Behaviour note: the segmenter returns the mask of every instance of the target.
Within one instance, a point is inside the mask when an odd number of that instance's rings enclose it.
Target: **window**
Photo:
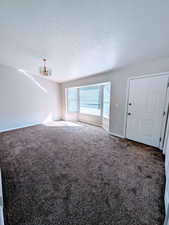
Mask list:
[[[101,117],[109,119],[110,101],[110,91],[111,87],[110,83],[106,83],[104,84],[87,86],[83,87],[76,88],[72,87],[73,88],[67,88],[67,112],[70,113],[79,112],[77,113],[92,115]]]
[[[80,88],[80,113],[95,115],[96,115],[100,116],[101,112],[100,89],[100,87],[98,86],[91,86],[93,87],[88,87]]]
[[[67,91],[67,111],[70,112],[77,112],[77,88],[68,88]]]
[[[106,84],[105,86],[104,84],[103,95],[103,117],[108,118],[109,118],[110,103],[110,84]]]

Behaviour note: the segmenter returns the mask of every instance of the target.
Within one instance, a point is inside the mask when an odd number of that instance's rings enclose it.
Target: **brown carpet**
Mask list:
[[[17,130],[0,134],[0,167],[2,168],[3,174],[5,197],[5,216],[7,225],[162,225],[164,217],[163,194],[164,196],[164,160],[162,154],[158,150],[144,145],[110,136],[102,129],[100,128],[80,123],[69,123],[59,122],[49,127],[42,125]]]

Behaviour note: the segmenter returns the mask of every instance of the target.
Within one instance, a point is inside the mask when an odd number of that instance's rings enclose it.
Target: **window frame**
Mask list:
[[[78,88],[74,87],[68,87],[70,88],[66,88],[65,92],[66,91],[65,97],[66,95],[66,113],[78,113]],[[69,112],[69,100],[68,93],[69,89],[73,89],[71,88],[77,89],[76,92],[77,92],[76,96],[77,94],[76,99],[77,97],[76,106],[76,111],[71,112],[70,110]]]
[[[111,82],[109,82],[111,81],[100,84],[95,84],[82,86],[76,87],[69,87],[65,89],[66,107],[66,113],[70,113],[71,114],[75,113],[88,116],[92,117],[96,117],[104,119],[104,118],[106,119],[110,119],[110,115],[111,101],[109,104],[109,117],[106,117],[102,114],[104,114],[103,109],[104,111],[104,86],[108,84],[110,85],[110,99],[111,97]],[[99,92],[100,108],[100,113],[99,115],[95,115],[93,114],[80,112],[80,88],[91,87],[95,87],[93,86],[98,86],[99,88]],[[77,106],[76,109],[78,109],[74,112],[70,112],[68,106],[69,108],[68,95],[68,90],[70,89],[73,88],[77,89],[77,94],[76,92],[77,98],[77,104],[76,102]]]
[[[110,114],[111,100],[111,83],[106,83],[108,84],[103,85],[103,96],[102,101],[103,99],[103,105],[102,109],[103,111],[102,118],[105,119],[110,119]],[[108,116],[105,116],[104,113],[104,98],[105,86],[108,85],[109,85],[109,89],[110,87],[109,92],[110,92],[109,95],[109,111]]]

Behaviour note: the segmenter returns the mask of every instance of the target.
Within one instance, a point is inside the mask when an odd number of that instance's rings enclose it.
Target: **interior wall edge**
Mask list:
[[[24,124],[20,126],[12,127],[4,129],[0,129],[0,133],[2,133],[10,131],[17,130],[23,128],[34,126],[42,124],[39,122],[35,122],[37,123]]]
[[[6,128],[4,129],[0,129],[0,133],[2,133],[6,132],[20,129],[34,126],[39,125],[43,125],[44,124],[43,121],[41,122],[37,122],[25,124],[19,126]],[[54,121],[58,121],[62,119],[59,117],[57,118],[55,118]]]

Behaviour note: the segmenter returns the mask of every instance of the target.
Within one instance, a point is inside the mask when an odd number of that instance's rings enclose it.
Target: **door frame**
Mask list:
[[[164,76],[168,77],[168,83],[169,81],[169,72],[165,72],[161,73],[147,74],[129,77],[127,80],[126,97],[125,107],[124,124],[124,138],[127,138],[127,120],[128,106],[129,96],[130,86],[130,82],[131,80],[147,78],[156,77],[164,77]],[[165,102],[164,112],[166,112],[163,118],[163,120],[161,130],[161,139],[162,139],[159,147],[161,151],[162,150],[163,150],[164,145],[165,141],[164,139],[166,135],[166,124],[168,115],[169,97],[169,88],[166,88],[166,93]]]
[[[167,116],[166,114],[167,118],[166,119],[165,130],[163,144],[163,154],[167,153],[166,152],[167,146],[167,142],[169,135],[169,89],[168,87],[167,94],[166,108]]]

